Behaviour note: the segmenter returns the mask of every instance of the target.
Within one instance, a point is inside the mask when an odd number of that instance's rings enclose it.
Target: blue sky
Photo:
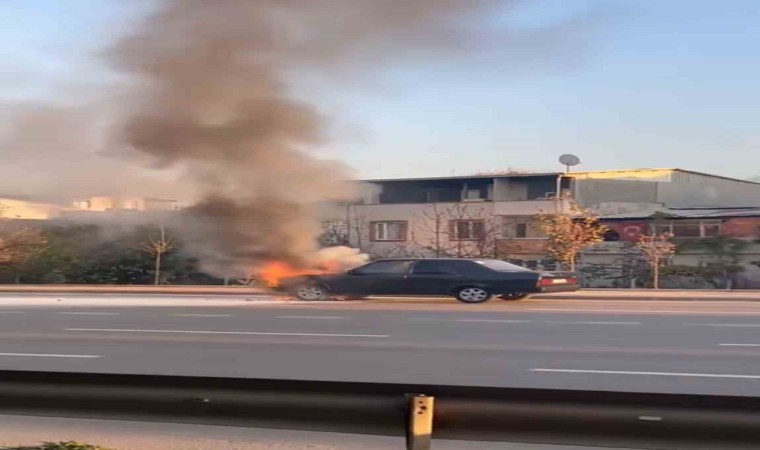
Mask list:
[[[557,170],[556,156],[563,153],[578,153],[586,170],[644,167],[676,167],[739,177],[760,176],[760,26],[760,3],[756,0],[699,1],[693,0],[535,0],[525,2],[516,15],[509,18],[522,26],[541,26],[577,14],[594,16],[575,30],[563,52],[536,58],[536,63],[515,63],[512,53],[490,54],[484,64],[456,61],[396,68],[358,85],[310,86],[307,82],[297,90],[333,118],[332,134],[336,142],[324,153],[352,165],[364,177],[443,176],[501,169]],[[0,36],[3,51],[0,60],[0,99],[6,101],[59,100],[103,81],[106,76],[91,53],[123,32],[145,9],[145,0],[0,0]]]

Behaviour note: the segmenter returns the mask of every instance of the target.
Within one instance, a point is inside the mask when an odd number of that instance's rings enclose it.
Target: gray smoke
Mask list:
[[[315,206],[326,200],[348,200],[356,194],[345,181],[350,174],[341,166],[312,157],[308,150],[325,143],[325,121],[313,107],[292,97],[288,89],[288,74],[300,70],[381,64],[384,59],[428,51],[450,54],[468,47],[477,34],[465,24],[469,17],[504,1],[414,0],[172,0],[142,25],[138,32],[120,42],[109,55],[118,68],[138,78],[133,97],[137,104],[120,127],[122,140],[130,149],[150,156],[156,168],[179,167],[203,195],[181,223],[191,250],[211,273],[243,272],[258,260],[276,258],[302,265],[315,256],[319,228]]]
[[[125,95],[117,98],[118,120],[102,128],[109,137],[99,150],[90,150],[96,141],[86,131],[74,138],[70,129],[92,131],[86,119],[69,117],[72,122],[51,135],[51,125],[41,125],[41,137],[35,142],[34,133],[18,133],[7,147],[16,153],[21,141],[40,165],[53,153],[62,163],[49,169],[57,184],[38,172],[40,191],[98,194],[158,190],[154,195],[187,198],[195,205],[185,211],[177,225],[190,251],[202,261],[204,270],[220,275],[243,274],[260,259],[282,259],[294,264],[306,264],[320,258],[315,254],[319,232],[319,205],[331,201],[346,201],[358,195],[347,181],[352,175],[344,166],[314,156],[314,150],[328,144],[325,119],[313,106],[295,97],[290,86],[303,73],[318,73],[326,79],[352,80],[401,62],[423,63],[462,57],[487,48],[500,50],[517,61],[527,55],[544,54],[564,38],[557,28],[515,34],[491,20],[513,6],[514,0],[165,0],[156,11],[103,54],[108,63],[128,79]]]

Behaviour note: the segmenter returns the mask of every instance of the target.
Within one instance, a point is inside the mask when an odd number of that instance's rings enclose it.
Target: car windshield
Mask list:
[[[488,260],[476,260],[475,262],[490,269],[497,271],[504,272],[508,272],[525,271],[530,272],[531,270],[508,262],[500,260],[486,259]]]

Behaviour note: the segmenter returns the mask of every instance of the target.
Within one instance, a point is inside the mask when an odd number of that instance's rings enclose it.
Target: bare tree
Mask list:
[[[717,287],[721,285],[727,289],[733,288],[733,276],[742,271],[743,267],[739,264],[741,253],[753,245],[751,241],[723,236],[715,236],[699,239],[689,240],[679,243],[677,252],[688,251],[706,252],[709,256],[710,260],[709,270],[702,270],[704,279]],[[713,279],[716,271],[718,280]]]
[[[354,246],[363,251],[367,250],[364,240],[365,234],[368,234],[370,226],[370,215],[368,214],[361,213],[357,207],[359,205],[348,205],[346,211],[347,235],[347,241],[351,244],[355,244]],[[352,236],[356,236],[356,240],[352,243],[351,239]]]
[[[637,248],[641,251],[645,258],[651,269],[653,288],[659,290],[659,282],[660,268],[665,260],[673,254],[676,250],[676,245],[670,241],[673,236],[671,233],[659,233],[661,234],[642,235],[637,242]]]
[[[474,208],[458,203],[449,206],[445,206],[435,203],[431,207],[416,214],[413,220],[413,230],[411,234],[412,243],[421,250],[436,257],[456,257],[460,258],[499,257],[498,241],[501,236],[501,223],[498,217],[493,216],[480,208]]]
[[[160,226],[158,229],[158,233],[149,237],[148,241],[147,241],[141,245],[140,249],[154,257],[154,284],[156,285],[160,284],[162,268],[163,256],[174,248],[175,246],[174,240],[169,236],[164,226]]]
[[[322,223],[322,227],[323,231],[319,241],[322,247],[343,246],[349,245],[349,225],[346,221],[336,220],[330,220]]]
[[[411,258],[424,257],[425,255],[419,251],[418,247],[405,243],[400,243],[391,247],[379,247],[371,244],[367,245],[363,251],[369,255],[371,260],[386,258]]]
[[[545,249],[555,260],[568,267],[570,271],[575,271],[578,258],[582,251],[602,241],[608,228],[600,223],[598,217],[590,210],[582,208],[570,198],[568,211],[558,211],[554,214],[539,214],[537,218],[547,238]]]
[[[436,257],[449,256],[446,251],[444,244],[449,237],[447,228],[448,218],[447,211],[438,204],[434,202],[430,210],[424,210],[414,216],[412,227],[411,239],[414,244],[422,249],[431,253]],[[430,236],[423,239],[419,235],[421,234]]]

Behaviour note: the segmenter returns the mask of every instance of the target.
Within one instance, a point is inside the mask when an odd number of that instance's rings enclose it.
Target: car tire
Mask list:
[[[517,301],[529,298],[530,294],[526,293],[517,292],[514,292],[510,293],[506,293],[499,296],[499,299],[507,301]]]
[[[463,287],[459,289],[455,292],[455,298],[459,301],[465,303],[481,303],[486,302],[490,299],[492,295],[490,291],[484,288],[470,286],[468,287]]]
[[[316,301],[325,300],[329,299],[329,293],[326,288],[322,286],[314,284],[305,284],[295,288],[293,291],[293,295],[298,299],[304,301]]]

